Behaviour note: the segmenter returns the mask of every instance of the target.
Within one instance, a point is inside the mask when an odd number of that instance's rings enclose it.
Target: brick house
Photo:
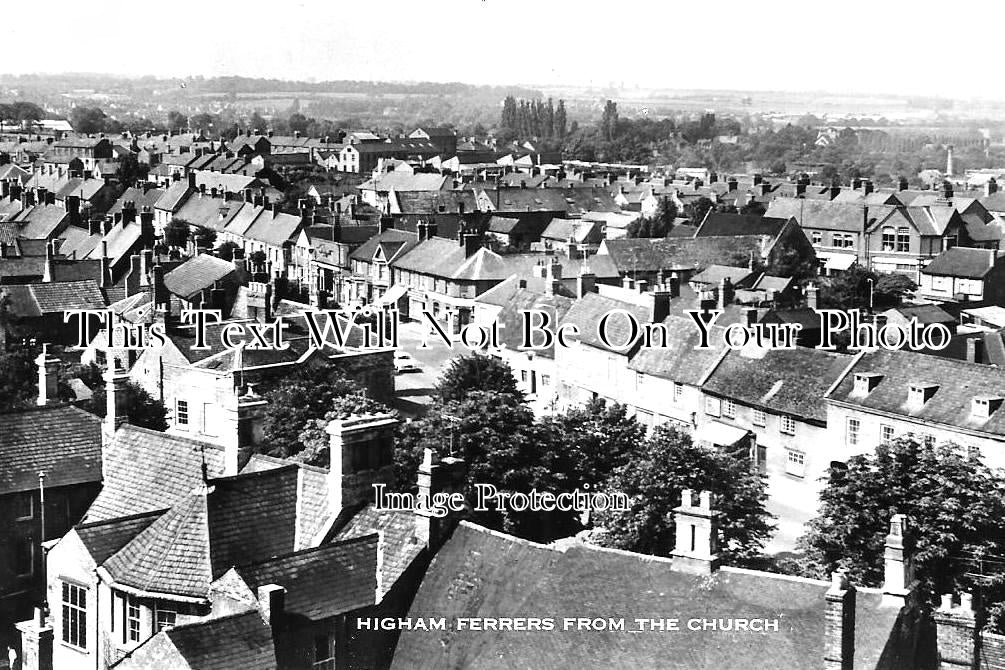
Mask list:
[[[978,303],[1001,305],[1005,302],[1005,256],[1000,256],[997,249],[978,249],[962,247],[953,247],[941,253],[921,270],[919,296],[926,299],[949,302]]]

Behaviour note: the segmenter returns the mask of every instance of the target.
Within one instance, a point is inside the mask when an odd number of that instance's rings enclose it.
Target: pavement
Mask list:
[[[395,378],[395,408],[407,417],[421,416],[434,401],[436,396],[436,385],[443,371],[452,359],[467,352],[466,348],[461,345],[449,349],[439,338],[429,337],[429,347],[422,348],[425,327],[416,322],[405,322],[398,325],[398,339],[399,349],[408,353],[422,365],[422,371],[397,374]]]

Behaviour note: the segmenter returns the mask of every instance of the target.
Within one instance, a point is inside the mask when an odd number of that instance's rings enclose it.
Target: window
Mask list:
[[[896,252],[908,252],[910,249],[910,229],[905,227],[897,228],[896,237]]]
[[[881,427],[881,443],[886,444],[892,441],[894,437],[894,430],[893,426],[882,424]]]
[[[141,638],[141,611],[138,599],[131,596],[126,596],[126,627],[127,641],[132,642],[139,642]]]
[[[154,634],[166,628],[174,626],[176,622],[177,611],[168,605],[159,603],[155,607]]]
[[[541,378],[541,382],[542,386],[548,386],[551,384],[551,380],[549,375],[542,375]]]
[[[85,649],[87,645],[86,619],[87,589],[83,587],[64,581],[62,585],[62,641],[72,646]]]
[[[848,418],[846,424],[846,444],[849,446],[854,446],[859,443],[860,421],[859,419],[852,418]]]
[[[335,666],[335,640],[333,635],[317,635],[314,644],[315,649],[314,654],[314,661],[311,667],[316,670],[334,670]]]
[[[17,495],[15,501],[15,517],[20,521],[33,519],[34,515],[34,495],[31,491]]]
[[[817,231],[811,231],[811,238],[812,244],[816,245],[820,245],[822,242],[822,234]]]
[[[673,390],[673,401],[678,404],[681,400],[683,395],[683,384],[674,381]]]
[[[705,410],[706,414],[713,416],[720,416],[720,401],[718,398],[710,397],[706,397],[705,404]]]
[[[756,426],[766,426],[766,416],[764,411],[756,408],[753,412],[753,424]]]
[[[735,418],[735,412],[736,410],[734,401],[727,399],[722,401],[722,416],[729,418]]]
[[[642,388],[643,384],[644,376],[641,372],[637,372],[635,381],[636,385],[636,389]]]
[[[780,432],[787,434],[794,435],[796,431],[796,423],[793,417],[784,415],[780,417]]]
[[[526,370],[521,370],[520,374],[521,378],[521,382],[526,383],[528,380],[528,375]]]
[[[934,447],[936,443],[935,436],[931,434],[922,434],[922,441],[924,445],[929,448]]]
[[[882,251],[894,251],[896,243],[896,232],[894,228],[890,227],[884,227],[882,230]]]
[[[794,450],[787,450],[786,473],[798,477],[803,477],[805,474],[805,454],[802,452]]]
[[[16,537],[13,557],[14,561],[14,571],[16,575],[20,577],[29,576],[34,573],[34,567],[35,545],[32,535]]]
[[[188,402],[183,400],[176,400],[176,411],[175,420],[177,426],[187,426],[189,422]]]

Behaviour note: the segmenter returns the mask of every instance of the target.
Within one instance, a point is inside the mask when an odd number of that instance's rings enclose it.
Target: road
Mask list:
[[[429,348],[420,348],[424,338],[424,328],[417,322],[399,323],[398,335],[399,348],[414,357],[422,365],[422,371],[395,375],[395,407],[405,416],[418,416],[431,404],[436,393],[435,386],[446,365],[455,357],[468,352],[461,344],[451,350],[437,338],[429,338]]]

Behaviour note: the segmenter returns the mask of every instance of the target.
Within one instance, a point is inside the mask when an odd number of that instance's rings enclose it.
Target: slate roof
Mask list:
[[[695,234],[696,238],[720,236],[766,235],[775,238],[782,232],[789,219],[764,216],[720,213],[710,210],[698,228]]]
[[[224,450],[221,446],[126,424],[118,430],[106,448],[103,461],[104,477],[103,488],[87,512],[85,522],[98,521],[169,508],[189,495],[192,490],[202,484],[202,464],[204,458],[209,476],[219,476],[224,470]]]
[[[160,517],[164,512],[160,510],[130,516],[84,524],[80,524],[73,529],[87,550],[95,564],[100,566],[109,558]]]
[[[212,288],[216,282],[224,279],[236,270],[235,266],[230,262],[209,254],[202,254],[188,260],[164,276],[164,285],[169,291],[182,298],[188,298],[205,288]]]
[[[24,211],[17,217],[17,221],[23,224],[20,233],[21,237],[31,239],[48,239],[54,236],[57,230],[69,216],[64,207],[57,205],[36,205],[28,210]]]
[[[521,668],[633,668],[741,670],[824,667],[826,582],[723,567],[712,577],[693,576],[673,571],[670,560],[591,547],[577,543],[560,551],[462,522],[434,559],[409,610],[409,617],[446,617],[448,630],[434,635],[427,631],[402,631],[392,665],[393,670],[447,668],[482,670]],[[855,668],[876,668],[881,656],[897,655],[918,642],[898,629],[898,607],[882,607],[880,592],[859,588],[856,600]],[[561,627],[563,617],[624,617],[628,628],[636,618],[681,618],[680,632],[563,631]],[[558,625],[555,631],[507,632],[455,630],[456,617],[518,617],[522,616],[554,616]],[[685,622],[692,617],[736,619],[761,617],[778,618],[779,631],[771,633],[689,631]]]
[[[550,359],[554,357],[554,345],[546,349],[525,349],[521,347],[523,339],[522,331],[524,314],[527,310],[543,311],[550,315],[552,324],[561,323],[574,302],[573,298],[565,295],[544,293],[540,291],[524,289],[517,289],[497,317],[497,322],[500,326],[500,344],[515,351],[534,351],[536,356]]]
[[[880,349],[862,354],[833,390],[828,398],[858,406],[866,410],[874,410],[998,436],[1005,437],[1005,410],[1000,408],[987,419],[975,418],[971,412],[974,396],[1005,397],[1005,370],[992,366],[899,350],[893,351]],[[918,383],[939,385],[935,394],[921,406],[908,405],[910,385]],[[854,394],[854,377],[855,373],[871,373],[884,375],[877,386],[865,396]]]
[[[373,504],[368,504],[356,513],[336,535],[334,540],[341,541],[370,535],[377,531],[383,533],[384,551],[381,567],[381,582],[384,592],[391,590],[398,580],[420,555],[424,551],[425,545],[416,534],[416,516],[411,512],[376,510]]]
[[[755,273],[746,267],[733,266],[713,264],[706,267],[700,272],[692,276],[690,282],[706,284],[713,286],[718,286],[723,279],[729,279],[734,286],[743,286],[750,285],[755,277]]]
[[[996,265],[1005,262],[1005,259],[998,259],[996,250],[977,249],[962,247],[951,247],[932,260],[921,272],[930,275],[983,279]]]
[[[597,222],[593,222],[580,220],[553,218],[546,228],[541,234],[541,239],[548,239],[566,242],[571,238],[578,243],[585,241],[597,227]]]
[[[823,395],[853,361],[850,356],[803,347],[791,349],[763,349],[751,346],[738,351],[730,350],[715,368],[702,388],[705,392],[735,400],[745,405],[762,409],[772,413],[788,415],[811,421],[818,425],[825,425],[827,412]]]
[[[370,180],[360,185],[359,190],[391,191],[399,189],[409,191],[436,191],[442,189],[447,181],[447,177],[434,173],[413,173],[394,171]]]
[[[710,329],[709,349],[694,349],[700,341],[700,332],[691,318],[679,313],[673,313],[662,322],[667,334],[667,348],[642,348],[631,360],[628,367],[638,372],[693,386],[697,386],[721,354],[723,327],[714,324]]]
[[[579,342],[622,355],[628,355],[638,347],[638,341],[630,349],[620,351],[607,347],[599,337],[598,331],[600,322],[607,313],[617,309],[630,312],[641,325],[649,321],[649,310],[634,304],[620,301],[593,293],[588,293],[574,303],[567,311],[563,323],[575,324],[579,330]],[[630,332],[630,322],[622,315],[614,315],[605,326],[608,338],[611,342],[617,344],[625,342]]]
[[[268,584],[276,584],[286,588],[284,608],[287,613],[319,621],[347,612],[376,604],[377,597],[378,535],[374,533],[323,545],[237,569],[252,590]]]
[[[403,189],[395,189],[393,196],[397,206],[397,211],[403,214],[427,214],[440,213],[443,206],[442,213],[457,213],[459,204],[463,204],[467,214],[477,211],[477,201],[474,193],[470,191],[441,190],[431,191],[411,191]]]
[[[207,487],[197,486],[105,562],[104,567],[116,582],[147,592],[161,593],[206,599],[212,582],[233,567],[292,552],[295,548],[297,525],[298,467],[290,466],[265,471],[212,480]]]
[[[605,255],[611,258],[620,273],[643,272],[654,272],[678,265],[700,268],[715,264],[747,264],[752,252],[757,259],[763,256],[762,238],[754,235],[694,238],[677,238],[655,239],[650,238],[606,240],[601,247],[601,253],[594,258],[598,260]]]
[[[305,223],[301,216],[267,210],[263,215],[256,217],[251,226],[242,234],[246,238],[273,246],[280,246],[289,241],[294,241]]]
[[[126,202],[134,202],[137,214],[137,220],[144,207],[148,206],[153,208],[157,203],[165,194],[165,190],[158,188],[150,188],[145,190],[142,188],[130,187],[125,190],[106,213],[112,215],[121,212]]]
[[[37,489],[39,483],[38,472],[45,471],[45,486],[56,487],[100,482],[102,478],[101,419],[72,405],[54,405],[0,414],[0,488],[0,494]]]
[[[89,279],[74,281],[61,281],[7,286],[5,289],[9,297],[9,308],[13,314],[23,318],[29,318],[58,313],[75,309],[103,309],[107,303],[97,281]]]
[[[892,308],[886,312],[894,312],[906,319],[916,319],[919,324],[926,325],[936,323],[950,324],[956,323],[956,319],[938,306],[933,304],[922,304],[920,305],[911,305]]]
[[[833,230],[857,233],[863,233],[868,225],[888,215],[893,208],[877,205],[866,208],[861,205],[835,201],[811,200],[784,198],[779,198],[770,203],[766,212],[766,216],[786,218],[794,217],[802,228],[812,230]]]
[[[272,631],[256,608],[237,613],[170,627],[154,635],[113,666],[119,670],[149,670],[153,667],[174,670],[274,670],[278,669]]]
[[[185,199],[194,192],[189,186],[188,181],[176,181],[171,184],[162,194],[155,204],[156,208],[174,212],[179,208]]]

